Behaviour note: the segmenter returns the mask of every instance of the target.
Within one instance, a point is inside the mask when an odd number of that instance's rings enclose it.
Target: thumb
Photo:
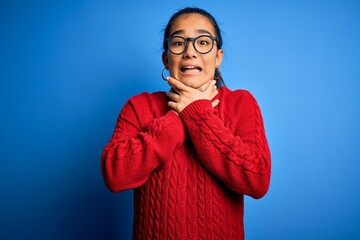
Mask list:
[[[212,93],[216,88],[216,80],[212,80],[208,82],[208,85],[206,89],[204,90],[207,91],[208,93]]]

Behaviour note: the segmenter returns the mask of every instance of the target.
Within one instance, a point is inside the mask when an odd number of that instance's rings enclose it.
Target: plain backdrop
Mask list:
[[[261,1],[145,1],[85,0],[31,1],[3,0],[0,4],[0,157],[0,239],[131,239],[133,215],[133,190],[114,194],[108,191],[103,182],[100,167],[100,156],[113,131],[118,113],[128,98],[141,92],[168,91],[168,87],[159,75],[163,67],[161,62],[163,29],[171,15],[182,7],[197,6],[206,9],[216,17],[223,32],[225,57],[221,69],[225,82],[230,89],[247,89],[256,97],[262,110],[272,155],[272,178],[269,193],[259,201],[246,196],[245,203],[245,228],[247,239],[360,239],[360,139],[359,135],[360,111],[360,2],[343,0]]]

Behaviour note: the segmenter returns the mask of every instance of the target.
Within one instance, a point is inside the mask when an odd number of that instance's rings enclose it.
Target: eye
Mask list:
[[[210,42],[206,40],[201,40],[200,39],[199,44],[204,46],[210,44]]]
[[[197,45],[203,47],[207,46],[212,44],[212,41],[210,37],[208,36],[202,36],[198,38],[196,42]]]
[[[169,47],[170,46],[175,48],[176,47],[182,47],[186,45],[185,40],[183,38],[176,36],[172,38],[171,38],[169,43]]]
[[[182,46],[186,44],[184,42],[179,40],[180,41],[174,41],[170,44],[173,46]]]

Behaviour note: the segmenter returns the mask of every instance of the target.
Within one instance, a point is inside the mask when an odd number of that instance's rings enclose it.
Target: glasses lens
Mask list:
[[[195,45],[196,50],[200,53],[208,53],[213,47],[213,41],[210,36],[202,36],[198,38],[197,39],[194,45]]]
[[[183,38],[175,36],[176,37],[171,38],[168,43],[169,50],[173,53],[178,54],[180,54],[185,51],[186,46],[186,42]]]

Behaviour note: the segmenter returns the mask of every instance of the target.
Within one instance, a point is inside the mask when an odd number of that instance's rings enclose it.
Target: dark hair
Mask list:
[[[163,48],[166,52],[168,48],[166,39],[169,37],[170,30],[173,24],[177,18],[184,14],[199,14],[209,19],[209,20],[215,29],[216,33],[217,41],[217,45],[218,49],[221,49],[223,43],[221,33],[221,31],[214,17],[208,12],[202,9],[194,7],[186,7],[173,14],[168,23],[164,31]],[[225,84],[220,72],[217,67],[215,70],[215,76],[218,76],[217,81],[217,87],[225,86]]]

